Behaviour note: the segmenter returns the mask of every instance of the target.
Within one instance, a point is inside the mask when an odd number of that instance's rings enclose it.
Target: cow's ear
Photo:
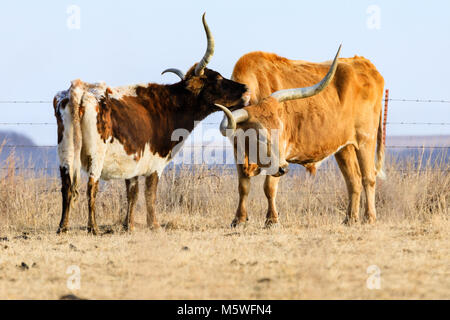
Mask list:
[[[186,88],[194,94],[197,95],[199,95],[202,89],[203,89],[204,83],[201,77],[193,77],[186,81]]]

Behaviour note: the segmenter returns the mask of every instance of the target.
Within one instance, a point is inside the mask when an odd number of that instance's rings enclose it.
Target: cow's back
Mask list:
[[[314,85],[324,77],[328,71],[332,61],[320,63],[314,63],[301,60],[290,60],[272,53],[256,51],[247,54],[241,57],[235,65],[232,77],[235,81],[243,83],[247,85],[251,92],[251,99],[250,103],[254,104],[264,98],[279,90],[302,87],[308,87]],[[384,80],[375,67],[369,60],[362,57],[356,56],[352,58],[340,58],[335,78],[329,86],[336,88],[336,92],[342,101],[348,96],[348,91],[351,91],[353,101],[355,92],[363,97],[372,96],[371,92],[378,94],[383,90],[384,84]]]
[[[285,136],[291,148],[290,154],[301,163],[308,160],[313,164],[322,159],[324,155],[331,154],[348,144],[357,144],[361,136],[375,137],[380,119],[384,81],[382,77],[370,61],[362,57],[356,56],[352,58],[340,58],[338,66],[333,80],[324,91],[307,99],[297,99],[284,102],[282,109],[278,109],[278,115],[283,121]],[[233,80],[246,84],[251,91],[251,104],[255,104],[279,90],[312,86],[322,80],[327,73],[332,62],[315,63],[298,60],[290,60],[270,53],[258,52],[252,52],[241,57],[235,66],[233,73]],[[262,103],[256,106],[266,106]],[[262,114],[263,110],[257,111]]]

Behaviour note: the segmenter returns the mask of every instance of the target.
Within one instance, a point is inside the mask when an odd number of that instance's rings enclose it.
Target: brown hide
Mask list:
[[[171,141],[171,136],[174,130],[182,128],[192,132],[195,121],[200,121],[213,112],[217,111],[213,103],[223,104],[229,107],[236,106],[242,106],[246,99],[247,89],[245,85],[223,78],[220,74],[207,68],[202,76],[194,76],[195,64],[186,75],[186,79],[172,85],[149,84],[136,86],[136,93],[130,96],[125,95],[118,99],[111,97],[114,89],[106,88],[103,96],[99,99],[97,108],[97,130],[105,143],[108,138],[117,139],[123,146],[128,155],[136,154],[135,160],[139,160],[145,150],[145,145],[149,144],[151,153],[157,154],[165,158],[180,141]],[[57,111],[56,98],[54,103],[55,113],[58,123],[58,144],[62,138],[63,126],[60,115]],[[60,102],[60,108],[65,108],[70,99],[65,99]],[[95,86],[81,82],[76,85],[89,88]],[[80,104],[80,117],[82,117],[84,108]]]

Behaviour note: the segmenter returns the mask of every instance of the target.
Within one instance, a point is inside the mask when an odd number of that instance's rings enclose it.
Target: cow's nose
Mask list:
[[[288,167],[279,167],[278,173],[280,177],[281,176],[285,174],[289,171]]]
[[[271,176],[275,177],[280,177],[287,173],[289,171],[288,167],[279,167],[278,172],[275,174]]]

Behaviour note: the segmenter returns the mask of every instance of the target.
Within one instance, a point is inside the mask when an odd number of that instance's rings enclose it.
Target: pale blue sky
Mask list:
[[[207,11],[207,19],[216,40],[216,52],[209,66],[229,78],[237,58],[250,51],[259,50],[274,52],[288,58],[315,61],[329,60],[333,57],[339,44],[343,43],[342,56],[364,55],[372,61],[384,77],[392,98],[422,98],[450,100],[450,36],[450,1],[249,1],[76,1],[48,1],[3,1],[0,5],[0,36],[1,42],[0,63],[0,100],[50,100],[57,91],[68,88],[71,79],[80,78],[86,81],[104,80],[111,86],[145,82],[168,83],[178,81],[175,75],[160,76],[160,72],[167,67],[176,67],[185,71],[202,57],[206,45],[201,20],[202,12]],[[450,122],[450,104],[431,104],[391,102],[388,121],[403,122]],[[54,122],[52,105],[2,105],[0,122]],[[0,126],[0,130],[12,129],[29,134],[37,144],[56,144],[56,127],[10,127]],[[450,134],[450,126],[388,126],[389,135]],[[78,5],[81,10],[81,30],[70,30],[66,24],[69,16],[66,11],[69,5]],[[366,24],[369,17],[367,9],[371,4],[380,8],[380,29],[369,29]],[[222,115],[217,112],[206,121],[219,121]]]

